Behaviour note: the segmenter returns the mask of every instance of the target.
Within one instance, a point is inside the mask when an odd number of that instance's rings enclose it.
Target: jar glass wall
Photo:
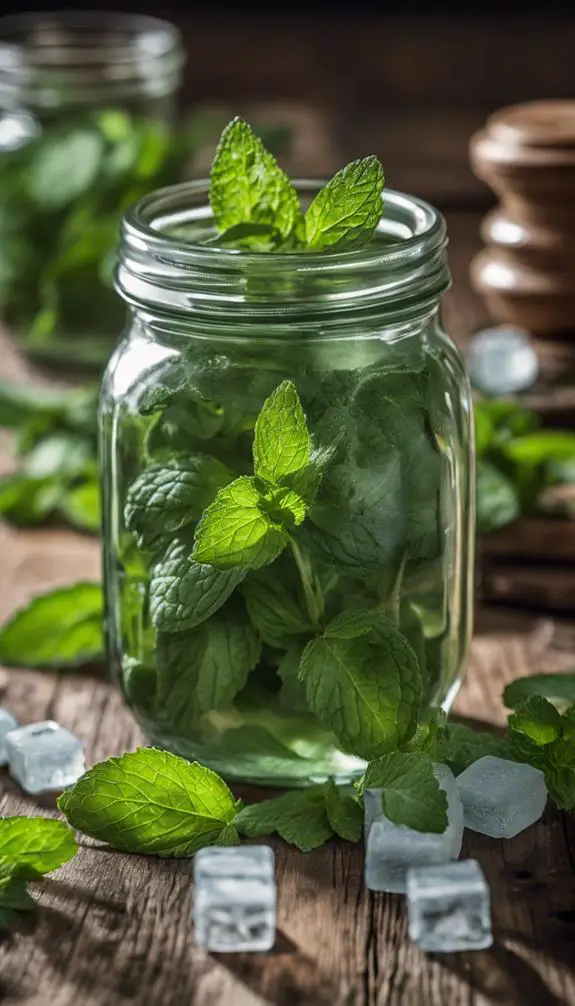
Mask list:
[[[33,356],[61,365],[104,365],[124,323],[125,308],[113,287],[113,269],[121,216],[126,207],[155,187],[183,179],[188,153],[173,127],[174,97],[180,83],[184,54],[179,33],[173,26],[153,18],[105,12],[13,15],[0,20],[0,309],[5,320]]]
[[[227,777],[274,785],[297,785],[328,776],[347,780],[364,767],[355,747],[344,739],[353,731],[354,710],[341,710],[346,729],[339,729],[337,675],[326,665],[323,683],[333,680],[331,730],[310,711],[309,693],[298,675],[305,652],[343,612],[368,611],[392,620],[417,657],[422,683],[422,708],[450,705],[464,670],[471,625],[474,501],[470,394],[460,355],[440,326],[438,301],[449,283],[444,222],[430,206],[389,191],[376,240],[370,248],[342,254],[256,255],[201,246],[212,230],[205,182],[165,190],[144,199],[125,221],[117,285],[132,308],[132,320],[107,370],[100,414],[105,536],[105,582],[110,663],[138,720],[152,743],[207,764]],[[280,550],[248,569],[199,563],[193,557],[198,522],[221,488],[254,474],[254,427],[263,405],[286,380],[295,385],[322,474],[303,510],[284,496],[262,505],[265,520],[281,521],[292,506]],[[395,689],[393,662],[351,641],[349,657],[365,661],[376,687]],[[310,183],[298,184],[304,201],[316,188]]]

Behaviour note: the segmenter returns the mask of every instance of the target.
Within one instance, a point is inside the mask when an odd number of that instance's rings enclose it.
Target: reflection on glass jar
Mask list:
[[[470,390],[458,352],[439,325],[439,301],[449,282],[444,221],[430,206],[389,190],[376,240],[366,249],[344,253],[260,255],[201,246],[213,233],[205,182],[171,188],[144,198],[124,222],[118,285],[132,312],[132,321],[105,374],[100,416],[105,536],[105,580],[110,661],[134,712],[151,742],[208,764],[224,775],[268,784],[297,785],[328,776],[352,778],[368,758],[410,739],[417,714],[452,701],[464,670],[471,623],[474,500]],[[304,202],[316,188],[307,183],[299,187]]]
[[[126,207],[153,188],[181,180],[190,154],[190,136],[172,128],[173,100],[181,78],[184,56],[179,33],[172,25],[151,18],[112,13],[45,13],[14,15],[0,20],[0,304],[3,316],[29,352],[42,359],[65,365],[104,365],[125,319],[125,308],[113,288],[113,269],[121,216]]]

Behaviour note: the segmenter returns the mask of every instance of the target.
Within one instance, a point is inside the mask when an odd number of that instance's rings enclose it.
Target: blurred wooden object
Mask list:
[[[474,260],[471,269],[471,284],[483,296],[494,318],[513,323],[540,336],[561,334],[571,338],[575,333],[575,100],[531,102],[503,109],[490,116],[484,128],[473,136],[470,145],[471,162],[476,174],[490,185],[500,198],[500,205],[483,220],[481,234],[487,246]]]

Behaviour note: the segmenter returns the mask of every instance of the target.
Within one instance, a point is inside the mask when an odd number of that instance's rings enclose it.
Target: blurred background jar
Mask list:
[[[105,362],[124,322],[125,309],[111,282],[122,211],[148,190],[182,179],[189,161],[191,136],[186,129],[174,129],[175,98],[186,57],[177,28],[156,18],[101,12],[17,14],[0,20],[0,307],[3,319],[31,356],[54,367],[99,367]]]

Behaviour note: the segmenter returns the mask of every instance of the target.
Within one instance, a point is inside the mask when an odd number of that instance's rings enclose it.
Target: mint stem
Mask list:
[[[394,581],[390,591],[386,606],[388,609],[390,617],[399,625],[400,618],[401,587],[407,559],[407,552],[403,552]]]
[[[324,612],[323,599],[319,599],[315,594],[311,580],[312,576],[309,562],[297,543],[291,538],[290,543],[291,548],[301,579],[306,605],[310,620],[317,631],[321,631],[321,622]]]

